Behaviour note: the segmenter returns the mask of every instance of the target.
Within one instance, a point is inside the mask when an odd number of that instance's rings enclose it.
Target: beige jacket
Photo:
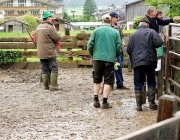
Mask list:
[[[60,42],[60,36],[54,28],[52,24],[46,21],[43,21],[37,28],[35,34],[36,34],[35,37],[35,41],[37,45],[37,55],[39,59],[44,59],[55,58],[57,53],[56,54],[57,50],[57,46],[56,45],[59,40]]]

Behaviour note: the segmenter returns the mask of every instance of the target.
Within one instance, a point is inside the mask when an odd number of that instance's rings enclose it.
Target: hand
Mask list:
[[[180,16],[177,16],[173,18],[173,21],[180,21]]]
[[[126,46],[125,42],[122,42],[122,47],[125,47]]]

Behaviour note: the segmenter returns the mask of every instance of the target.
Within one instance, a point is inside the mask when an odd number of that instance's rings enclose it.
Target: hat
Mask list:
[[[44,13],[43,11],[42,17],[43,19],[46,18],[53,16],[52,15],[50,12],[46,11]]]
[[[53,13],[52,15],[52,19],[57,19],[57,18]]]
[[[138,21],[140,22],[144,22],[149,23],[149,21],[145,15],[144,17],[143,17]]]
[[[115,12],[111,12],[110,15],[111,17],[115,17],[119,18],[119,15]]]
[[[108,14],[104,14],[106,15],[103,15],[101,19],[104,20],[111,20],[111,18]]]

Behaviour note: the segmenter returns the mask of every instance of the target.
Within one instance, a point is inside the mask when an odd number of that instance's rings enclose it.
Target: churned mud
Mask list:
[[[74,140],[112,140],[146,127],[156,123],[157,111],[150,111],[148,108],[148,103],[143,106],[143,111],[138,113],[135,109],[136,106],[133,88],[133,75],[124,75],[125,85],[131,89],[129,90],[112,90],[110,94],[109,101],[113,108],[111,109],[104,110],[100,108],[93,108],[93,86],[91,72],[92,68],[86,69],[85,68],[63,69],[59,68],[59,72],[58,83],[61,88],[61,90],[53,92],[43,89],[39,82],[40,69],[33,70],[11,69],[4,70],[0,68],[0,140]],[[102,102],[102,95],[100,95],[100,99]]]

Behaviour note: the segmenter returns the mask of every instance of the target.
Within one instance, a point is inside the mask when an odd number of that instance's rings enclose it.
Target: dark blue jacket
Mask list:
[[[150,29],[154,29],[158,34],[159,32],[159,25],[164,25],[162,26],[167,25],[170,23],[173,23],[174,22],[173,19],[168,19],[164,20],[157,17],[153,18],[150,18],[147,14],[146,16],[148,19],[150,23],[149,22],[149,27]]]
[[[163,41],[159,34],[155,31],[152,29],[150,29],[145,26],[140,26],[137,31],[132,34],[129,39],[127,49],[127,53],[129,54],[132,66],[133,69],[138,66],[145,65],[153,65],[155,68],[157,64],[157,57],[156,48],[162,46],[163,42]]]

